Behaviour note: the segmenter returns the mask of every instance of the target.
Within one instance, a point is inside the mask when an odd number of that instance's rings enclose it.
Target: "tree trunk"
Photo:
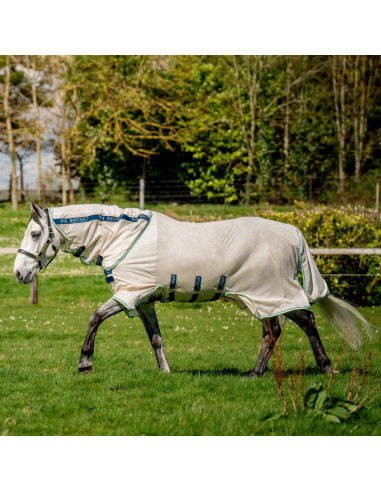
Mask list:
[[[360,99],[359,120],[359,132],[358,155],[358,177],[360,177],[362,164],[363,154],[364,138],[366,131],[366,114],[367,96],[370,97],[370,91],[366,91],[366,64],[367,62],[366,55],[363,55],[361,75],[361,95]],[[370,79],[372,76],[372,66],[371,69]]]
[[[284,150],[285,160],[284,175],[286,175],[288,170],[289,162],[289,137],[290,115],[290,98],[291,88],[290,84],[291,80],[291,73],[292,55],[289,55],[288,58],[287,70],[286,93],[286,99],[285,120],[284,143]]]
[[[342,135],[340,144],[340,148],[342,157],[341,161],[340,178],[340,184],[341,192],[344,192],[345,182],[345,173],[344,169],[345,163],[345,151],[346,129],[346,115],[345,92],[345,86],[346,64],[346,55],[343,55],[342,67],[341,90],[341,131]]]
[[[66,167],[66,168],[69,187],[69,202],[71,205],[75,204],[74,188],[73,186],[71,170],[70,162],[71,158],[71,142],[70,139],[67,143]]]
[[[62,162],[61,166],[62,182],[62,206],[66,206],[67,205],[67,201],[66,180],[66,147],[65,136],[64,132],[62,132],[61,137],[61,156]]]
[[[13,211],[18,209],[17,182],[17,174],[15,156],[15,148],[14,144],[12,124],[10,107],[9,106],[9,99],[11,79],[10,59],[9,55],[6,55],[6,75],[5,79],[4,104],[4,109],[6,120],[6,125],[7,131],[9,152],[11,160],[12,171],[11,172],[11,201]]]
[[[354,128],[355,154],[355,180],[358,181],[360,177],[360,171],[361,165],[359,151],[359,96],[359,70],[358,68],[360,55],[356,55],[354,71],[354,85],[353,98]]]
[[[343,58],[343,70],[341,76],[340,99],[339,96],[339,92],[337,76],[336,57],[332,56],[333,82],[334,99],[336,122],[339,151],[339,189],[340,193],[344,193],[345,179],[344,169],[345,159],[345,138],[346,134],[345,127],[345,79],[344,81],[346,60],[345,55]]]
[[[39,108],[37,99],[36,80],[36,59],[37,55],[33,55],[33,62],[32,67],[33,67],[32,90],[32,96],[35,114],[35,122],[36,132],[35,136],[36,146],[37,161],[38,173],[38,199],[41,204],[42,197],[42,181],[41,158],[41,140],[40,129],[39,112]]]
[[[20,175],[20,182],[21,196],[21,200],[24,201],[25,201],[25,192],[24,185],[23,166],[23,162],[21,157],[19,155],[18,161],[19,159]]]

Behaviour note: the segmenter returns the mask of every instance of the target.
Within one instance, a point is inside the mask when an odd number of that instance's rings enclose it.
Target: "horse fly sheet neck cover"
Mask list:
[[[317,268],[304,237],[296,227],[266,219],[251,217],[205,223],[180,222],[157,212],[135,209],[122,209],[116,206],[96,205],[76,205],[49,209],[54,224],[67,239],[62,251],[78,256],[86,265],[94,262],[103,267],[106,278],[115,299],[123,306],[129,316],[137,316],[136,306],[156,290],[162,295],[162,302],[178,301],[183,302],[206,302],[224,297],[234,300],[241,309],[247,308],[259,319],[284,314],[292,310],[309,309],[311,304],[329,295],[328,287]],[[298,283],[298,272],[303,275],[304,288]]]

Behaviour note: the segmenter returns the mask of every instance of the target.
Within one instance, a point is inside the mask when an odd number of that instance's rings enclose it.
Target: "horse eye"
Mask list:
[[[41,233],[33,232],[32,234],[32,238],[34,239],[38,239],[41,235]]]

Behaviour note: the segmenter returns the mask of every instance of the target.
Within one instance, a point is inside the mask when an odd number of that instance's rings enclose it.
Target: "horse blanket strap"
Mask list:
[[[48,224],[48,237],[45,243],[40,252],[35,255],[22,249],[19,249],[18,252],[27,256],[31,258],[38,263],[39,271],[46,269],[49,264],[51,263],[58,253],[58,251],[53,242],[54,235],[51,223],[49,212],[46,208],[44,211],[46,215]],[[41,264],[41,258],[46,249],[50,246],[51,245],[55,255],[44,265]]]
[[[214,302],[219,300],[221,296],[221,292],[217,292],[211,300],[210,302]]]
[[[96,261],[96,265],[98,266],[102,266],[103,262],[103,257],[100,255],[99,255]]]
[[[110,270],[104,270],[105,275],[106,277],[105,279],[108,284],[115,281],[114,277],[112,275],[112,270],[108,269]]]
[[[201,289],[201,283],[202,277],[198,276],[196,276],[194,291],[195,291],[190,300],[189,303],[193,303],[197,300],[199,293],[199,292]]]
[[[220,299],[222,294],[221,291],[223,291],[225,286],[226,280],[226,276],[221,276],[221,278],[217,289],[218,291],[211,300],[211,302],[214,302]]]
[[[170,290],[169,296],[168,298],[168,302],[173,302],[175,299],[175,291],[177,279],[177,275],[171,275]]]
[[[74,257],[79,258],[86,249],[86,247],[84,246],[80,247],[76,252],[75,254],[74,252]]]

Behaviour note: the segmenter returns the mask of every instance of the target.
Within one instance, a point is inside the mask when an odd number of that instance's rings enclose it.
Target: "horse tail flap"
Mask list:
[[[329,290],[325,281],[322,277],[317,267],[306,240],[303,235],[299,231],[301,242],[301,248],[299,265],[299,269],[303,276],[304,290],[310,303],[313,303],[320,299],[329,295]]]

